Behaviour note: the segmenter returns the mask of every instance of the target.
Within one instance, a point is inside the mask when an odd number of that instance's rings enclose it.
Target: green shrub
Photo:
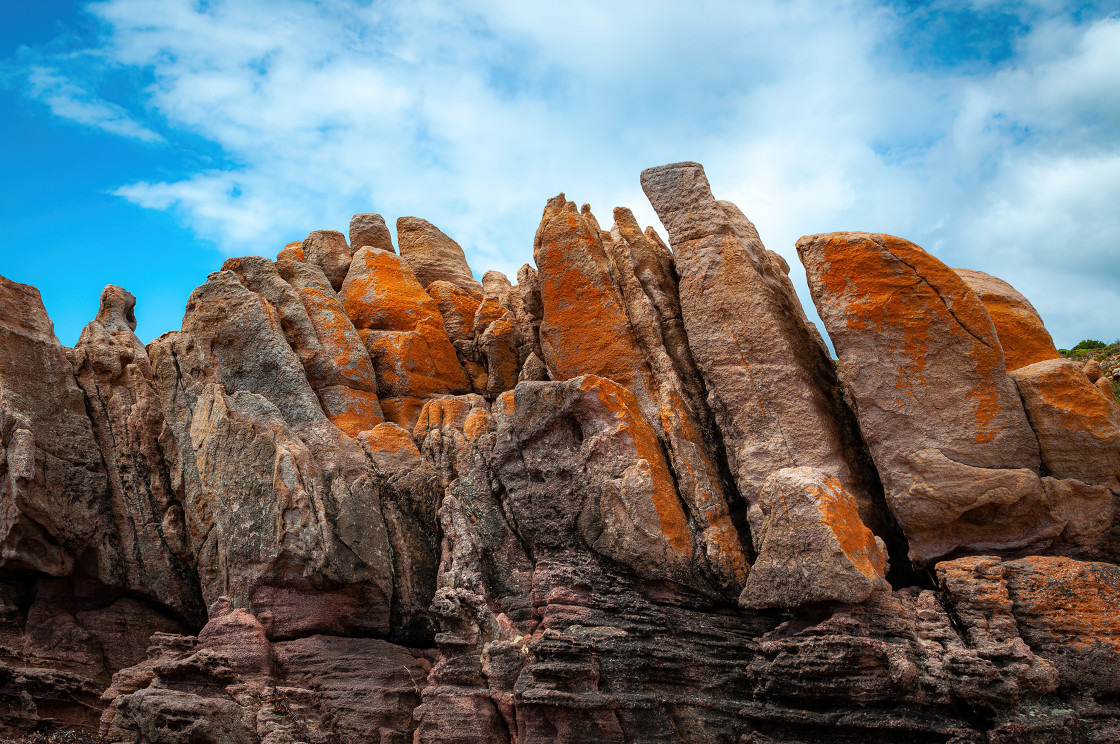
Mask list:
[[[1096,349],[1104,348],[1106,344],[1098,340],[1089,339],[1085,339],[1076,344],[1071,351],[1075,352],[1083,350],[1086,351]]]

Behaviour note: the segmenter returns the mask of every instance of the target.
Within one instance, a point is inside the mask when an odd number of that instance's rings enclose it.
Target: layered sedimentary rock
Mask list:
[[[739,207],[713,199],[700,165],[681,163],[645,171],[642,183],[667,227],[672,248],[619,207],[609,229],[560,195],[546,204],[530,264],[512,281],[494,270],[476,281],[460,246],[422,219],[398,221],[399,256],[380,214],[355,215],[349,236],[322,230],[268,258],[231,258],[190,296],[181,328],[144,345],[135,335],[134,297],[111,285],[74,350],[61,347],[35,289],[0,280],[0,736],[71,727],[130,744],[403,744],[591,742],[1102,742],[1120,739],[1120,531],[1117,522],[1120,409],[1095,386],[1104,373],[1053,357],[1042,320],[1015,290],[991,276],[948,268],[916,246],[891,236],[836,233],[799,242],[813,296],[840,358],[837,365],[798,301],[785,259],[765,248]]]

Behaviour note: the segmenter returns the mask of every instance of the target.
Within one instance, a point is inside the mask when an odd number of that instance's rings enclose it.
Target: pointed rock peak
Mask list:
[[[107,285],[102,292],[100,298],[100,306],[95,320],[111,332],[134,332],[137,326],[134,312],[136,298],[126,290],[116,285]]]
[[[460,245],[427,220],[406,215],[397,219],[398,243],[402,260],[409,266],[422,286],[426,287],[435,281],[444,280],[468,290],[482,292],[482,284],[475,279]]]
[[[395,253],[390,232],[382,215],[375,213],[361,213],[353,216],[350,222],[349,234],[351,250],[355,252],[359,249],[367,246],[384,250]]]

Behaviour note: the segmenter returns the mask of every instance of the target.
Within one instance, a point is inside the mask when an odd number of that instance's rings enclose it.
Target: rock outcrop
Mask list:
[[[894,236],[848,233],[804,237],[798,244],[813,297],[840,359],[836,362],[800,304],[783,257],[764,248],[753,225],[735,205],[714,199],[700,165],[685,162],[644,171],[641,183],[668,230],[670,246],[620,206],[609,229],[562,195],[547,201],[528,265],[512,281],[494,270],[475,280],[460,246],[423,219],[398,220],[399,256],[381,215],[354,215],[349,236],[321,230],[267,258],[231,258],[190,295],[181,328],[144,345],[135,335],[134,297],[111,285],[74,350],[61,347],[36,290],[0,278],[0,737],[69,728],[132,744],[403,744],[601,742],[799,743],[812,741],[1001,743],[1117,741],[1120,737],[1120,414],[1105,370],[1060,359],[1034,307],[1006,283],[983,273],[950,269],[917,246]]]

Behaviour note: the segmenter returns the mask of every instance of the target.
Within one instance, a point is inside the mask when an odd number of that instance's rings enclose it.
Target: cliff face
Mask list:
[[[35,289],[0,280],[0,735],[75,726],[133,744],[569,742],[1099,742],[1120,740],[1120,406],[1073,363],[1060,359],[1033,306],[1006,283],[978,272],[950,269],[912,243],[892,236],[854,233],[808,236],[797,243],[815,302],[840,359],[836,363],[797,300],[784,259],[764,248],[751,222],[732,204],[714,199],[700,165],[685,162],[644,171],[641,183],[670,235],[670,246],[618,208],[610,230],[560,195],[546,204],[533,255],[514,283],[495,271],[475,281],[458,244],[424,219],[398,220],[399,255],[380,215],[356,215],[349,235],[317,230],[276,257],[232,258],[189,297],[182,327],[144,346],[135,336],[134,297],[111,285],[74,350],[61,347]]]

